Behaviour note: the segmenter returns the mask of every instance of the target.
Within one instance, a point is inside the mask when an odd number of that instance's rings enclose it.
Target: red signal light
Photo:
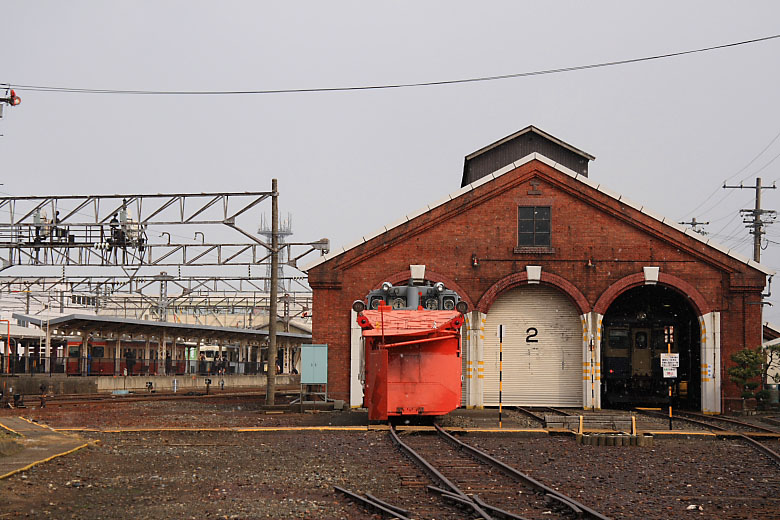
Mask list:
[[[17,96],[14,90],[10,90],[10,103],[12,106],[16,106],[20,104],[22,99],[18,96]]]

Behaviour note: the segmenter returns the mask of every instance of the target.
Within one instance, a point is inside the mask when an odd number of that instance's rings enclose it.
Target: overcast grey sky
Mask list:
[[[334,247],[345,245],[459,188],[464,156],[531,123],[598,158],[590,167],[590,177],[667,217],[713,222],[707,229],[723,243],[751,256],[752,242],[737,212],[754,204],[752,190],[717,190],[723,182],[753,184],[757,173],[769,184],[780,176],[780,105],[777,98],[780,69],[780,39],[756,44],[662,60],[599,69],[481,83],[376,91],[230,96],[142,96],[20,92],[22,105],[6,109],[0,124],[0,162],[4,192],[15,195],[269,190],[272,176],[279,179],[282,213],[293,213],[295,240],[330,238]],[[649,56],[780,34],[780,3],[703,1],[609,2],[373,2],[27,1],[2,1],[0,83],[91,88],[161,90],[243,90],[330,87],[443,80],[540,70]],[[780,245],[768,241],[763,260],[771,268],[780,269]],[[780,192],[765,191],[763,206],[780,210]],[[769,320],[780,322],[780,298],[771,298],[779,306],[766,309]],[[780,222],[769,228],[768,240],[780,242]],[[771,143],[751,166],[734,176]]]

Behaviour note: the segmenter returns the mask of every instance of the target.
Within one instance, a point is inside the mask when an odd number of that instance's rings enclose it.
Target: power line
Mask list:
[[[750,166],[756,160],[780,137],[780,133],[778,133],[766,147],[757,155],[742,169],[738,173],[742,172]],[[778,154],[766,164],[757,171],[751,174],[744,178],[741,182],[743,182],[753,175],[756,175],[762,171],[778,158],[780,154]]]
[[[757,154],[743,167],[724,181],[723,184],[729,181],[747,169],[762,155],[780,138],[780,132],[778,132],[766,146]],[[720,191],[721,187],[719,186],[703,201],[697,206],[686,214],[684,218],[695,213],[700,208],[706,204],[712,197]],[[718,205],[733,192],[727,192],[723,197],[711,207],[701,212],[705,213]],[[779,154],[772,159],[765,165],[752,175],[759,173],[780,156]],[[739,182],[743,183],[750,175]]]
[[[322,92],[340,92],[370,90],[379,90],[437,86],[482,82],[547,75],[616,66],[658,60],[758,43],[780,38],[780,34],[712,46],[675,52],[629,59],[574,66],[508,74],[446,80],[388,84],[335,87],[322,87],[283,89],[229,90],[139,90],[60,87],[4,83],[0,84],[23,91],[57,92],[62,93],[143,95],[243,95],[309,93]]]

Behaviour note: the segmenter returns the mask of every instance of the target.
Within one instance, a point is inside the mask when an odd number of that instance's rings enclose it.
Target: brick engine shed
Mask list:
[[[739,397],[739,389],[724,375],[731,354],[747,346],[756,347],[762,343],[762,295],[770,270],[607,189],[588,177],[588,164],[594,157],[531,126],[471,154],[465,160],[460,189],[370,236],[361,237],[356,244],[328,254],[307,267],[313,294],[313,342],[328,344],[329,395],[358,407],[362,404],[360,331],[350,304],[386,282],[404,285],[410,278],[410,265],[425,265],[425,281],[444,283],[470,305],[462,337],[462,405],[469,407],[498,406],[499,349],[503,360],[503,404],[600,407],[666,402],[668,384],[672,382],[678,406],[715,413],[722,411],[724,399]],[[680,355],[676,379],[665,378],[659,358],[669,351]],[[496,332],[500,324],[506,330],[501,346]]]

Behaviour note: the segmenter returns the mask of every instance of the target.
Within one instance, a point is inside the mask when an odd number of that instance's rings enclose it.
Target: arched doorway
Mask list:
[[[618,296],[611,304],[604,315],[601,352],[602,406],[609,407],[659,405],[668,403],[668,386],[672,384],[677,406],[692,409],[699,409],[701,400],[701,337],[698,317],[686,297],[670,287],[659,285],[643,285],[629,289]],[[676,379],[665,378],[661,366],[661,355],[669,350],[668,339],[671,330],[671,353],[679,353],[679,366]]]
[[[582,406],[582,323],[579,312],[567,295],[551,286],[532,284],[525,284],[501,293],[492,304],[487,312],[484,334],[484,405],[498,405],[499,395],[499,339],[497,333],[498,325],[504,325],[503,351],[502,403],[510,405]]]

